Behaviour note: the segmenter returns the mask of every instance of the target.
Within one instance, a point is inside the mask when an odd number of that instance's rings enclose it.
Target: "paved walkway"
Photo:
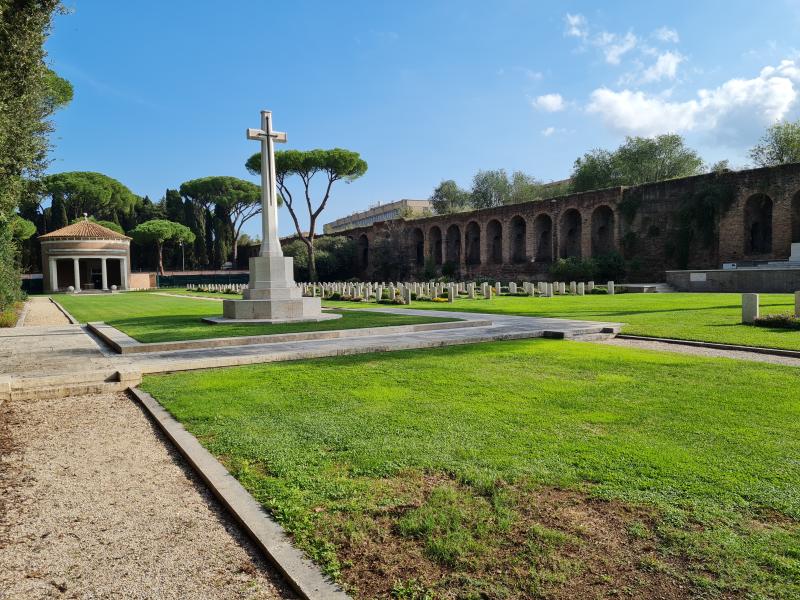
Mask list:
[[[67,325],[71,323],[67,318],[48,297],[37,296],[29,299],[27,305],[27,310],[22,327]]]
[[[1,598],[281,598],[292,597],[275,574],[183,461],[150,423],[138,406],[123,393],[52,400],[13,401],[0,404],[0,587]]]

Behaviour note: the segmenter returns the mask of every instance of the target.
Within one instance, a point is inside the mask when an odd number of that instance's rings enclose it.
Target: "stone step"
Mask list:
[[[104,393],[124,390],[141,382],[141,373],[137,370],[96,370],[37,377],[33,376],[0,378],[0,400],[50,399],[95,393]]]
[[[613,333],[587,333],[569,337],[568,339],[576,341],[602,341],[614,338],[617,335]]]
[[[80,384],[51,387],[32,387],[12,390],[9,400],[21,401],[30,400],[56,399],[77,396],[108,393],[122,391],[126,390],[131,384],[120,382],[111,382],[109,383]]]

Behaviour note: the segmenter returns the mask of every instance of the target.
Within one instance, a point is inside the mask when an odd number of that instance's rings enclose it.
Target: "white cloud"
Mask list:
[[[765,67],[757,77],[750,79],[731,79],[714,89],[700,89],[695,98],[684,101],[671,101],[668,96],[648,94],[644,92],[626,89],[619,91],[601,88],[592,92],[586,112],[600,116],[609,128],[625,134],[650,136],[667,132],[709,131],[720,137],[732,139],[745,139],[768,124],[783,118],[789,113],[798,98],[795,84],[800,84],[800,68],[793,60],[784,60],[776,67]]]
[[[552,135],[556,132],[556,128],[552,126],[542,129],[541,133],[543,136],[548,137]]]
[[[663,42],[676,43],[680,42],[679,36],[676,30],[669,28],[665,26],[662,26],[653,33],[654,37]]]
[[[637,44],[637,38],[632,32],[628,32],[625,36],[620,37],[615,34],[602,31],[596,39],[596,44],[601,47],[605,57],[606,62],[613,65],[617,65],[620,63],[622,56],[635,48]]]
[[[655,63],[643,71],[642,78],[642,82],[653,82],[665,79],[673,80],[676,78],[678,65],[685,60],[684,56],[677,52],[668,51],[659,55]]]
[[[552,93],[543,95],[537,97],[532,103],[537,108],[549,112],[557,112],[565,109],[565,103],[563,97],[557,93]]]
[[[565,16],[565,35],[573,37],[585,38],[588,34],[588,26],[586,18],[581,14],[577,14],[573,15],[568,12]]]

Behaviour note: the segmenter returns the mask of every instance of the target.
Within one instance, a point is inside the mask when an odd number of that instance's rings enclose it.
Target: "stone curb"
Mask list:
[[[218,460],[214,457],[176,420],[151,396],[132,386],[128,391],[143,407],[152,419],[205,482],[209,488],[284,577],[289,585],[303,598],[310,600],[349,600],[350,596],[323,575],[319,568],[292,545],[284,529],[267,515],[261,506],[226,469]]]
[[[645,341],[658,342],[676,345],[680,345],[722,350],[745,352],[794,358],[800,359],[800,351],[764,347],[737,345],[721,343],[690,340],[683,340],[671,338],[652,337],[627,334],[618,334],[616,337],[620,339],[625,339]]]
[[[65,317],[69,320],[70,324],[78,325],[79,321],[72,316],[61,304],[51,297],[50,296],[50,301],[60,310]]]
[[[16,323],[14,327],[23,327],[25,319],[29,311],[30,306],[31,302],[30,300],[26,300],[21,310]]]
[[[488,320],[456,320],[447,322],[346,329],[249,336],[212,338],[165,342],[141,343],[113,327],[102,322],[89,322],[86,327],[117,353],[124,354],[177,351],[182,350],[196,350],[300,341],[324,340],[369,337],[377,335],[390,335],[443,330],[491,326],[492,322]]]

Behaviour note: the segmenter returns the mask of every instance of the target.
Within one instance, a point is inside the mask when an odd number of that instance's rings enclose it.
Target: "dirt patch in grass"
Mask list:
[[[358,598],[389,597],[403,599],[448,598],[606,598],[611,597],[677,599],[698,594],[689,577],[687,563],[660,553],[655,527],[658,517],[651,511],[617,502],[597,500],[582,492],[552,488],[525,489],[497,484],[482,492],[441,476],[405,475],[385,483],[386,506],[370,514],[339,513],[322,520],[322,535],[335,542],[344,584]]]

